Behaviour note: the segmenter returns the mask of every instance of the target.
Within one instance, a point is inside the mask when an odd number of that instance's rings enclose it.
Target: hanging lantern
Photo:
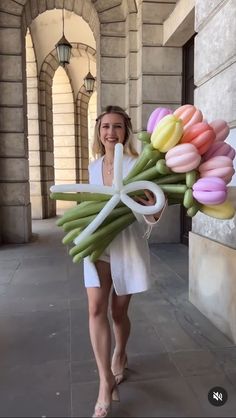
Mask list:
[[[84,79],[84,82],[85,88],[88,93],[92,93],[94,89],[95,79],[91,73],[90,70]]]
[[[65,68],[65,64],[69,64],[70,60],[71,54],[72,45],[68,42],[64,35],[63,35],[59,42],[56,45],[57,53],[59,64],[60,65]]]
[[[67,40],[65,37],[64,32],[64,9],[62,9],[62,13],[63,31],[62,37],[59,41],[55,46],[57,51],[57,55],[59,64],[60,65],[64,68],[66,64],[69,64],[71,53],[72,46]]]

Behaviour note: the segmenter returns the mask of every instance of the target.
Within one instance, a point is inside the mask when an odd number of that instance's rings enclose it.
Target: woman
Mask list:
[[[140,216],[139,222],[135,222],[119,234],[112,242],[95,264],[90,261],[88,256],[84,261],[84,277],[88,297],[90,337],[98,369],[100,382],[98,396],[93,417],[104,417],[108,414],[112,400],[118,400],[117,386],[124,378],[124,370],[127,365],[126,345],[130,334],[130,321],[128,315],[128,308],[132,294],[147,290],[150,285],[150,274],[149,253],[147,241],[144,237],[146,225],[155,223],[154,216],[144,217]],[[93,151],[95,157],[100,157],[89,165],[89,179],[92,184],[112,185],[113,175],[114,150],[117,143],[122,143],[124,147],[123,170],[123,178],[127,175],[134,163],[138,155],[134,149],[131,142],[132,125],[129,116],[119,106],[110,106],[96,119],[95,136]],[[115,345],[112,361],[110,361],[111,343],[111,332],[108,317],[108,303],[111,290],[111,308]],[[144,205],[153,205],[155,201],[151,193],[145,190],[146,199],[137,198]]]

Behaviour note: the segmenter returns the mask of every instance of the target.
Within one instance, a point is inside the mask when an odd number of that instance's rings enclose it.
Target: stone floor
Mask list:
[[[89,339],[87,321],[87,304],[82,275],[82,266],[73,264],[67,253],[67,248],[60,243],[62,235],[54,220],[35,221],[33,226],[34,234],[32,242],[25,245],[0,246],[0,417],[91,417],[98,386],[97,374]],[[120,386],[121,402],[113,405],[112,417],[236,417],[236,347],[203,316],[188,300],[188,249],[180,244],[151,244],[152,275],[154,282],[152,290],[133,297],[130,312],[133,327],[128,349],[129,368],[127,381]],[[221,386],[228,391],[228,401],[221,407],[212,406],[208,400],[208,391],[215,386]]]

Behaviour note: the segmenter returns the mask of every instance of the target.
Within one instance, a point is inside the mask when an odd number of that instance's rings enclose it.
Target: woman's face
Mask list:
[[[114,148],[117,143],[122,143],[123,145],[125,138],[125,128],[124,119],[122,115],[114,113],[110,113],[104,115],[101,120],[100,131],[100,139],[105,148],[105,152],[114,151]]]

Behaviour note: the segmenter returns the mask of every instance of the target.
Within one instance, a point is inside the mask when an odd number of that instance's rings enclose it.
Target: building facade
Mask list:
[[[50,200],[50,186],[55,183],[87,182],[87,167],[90,156],[90,142],[96,115],[109,104],[116,104],[125,108],[133,120],[134,134],[146,128],[148,116],[158,106],[176,108],[192,98],[197,107],[201,109],[208,121],[221,118],[229,123],[231,130],[227,141],[236,148],[236,104],[235,59],[236,5],[235,0],[11,0],[1,0],[0,5],[0,134],[0,242],[5,243],[24,243],[30,240],[32,218],[42,219],[54,216],[65,206],[56,207],[55,201]],[[235,218],[224,222],[209,218],[202,214],[197,214],[193,220],[189,241],[190,247],[190,300],[222,330],[236,342],[236,310],[235,261],[236,235]],[[180,241],[180,207],[170,207],[153,239],[159,241]],[[65,35],[72,46],[72,56],[70,62],[65,68],[59,67],[55,47],[62,34],[63,18]],[[93,94],[85,92],[84,79],[89,69],[96,78],[96,90]],[[230,184],[231,199],[235,201],[235,179]],[[192,64],[193,74],[187,72]]]

